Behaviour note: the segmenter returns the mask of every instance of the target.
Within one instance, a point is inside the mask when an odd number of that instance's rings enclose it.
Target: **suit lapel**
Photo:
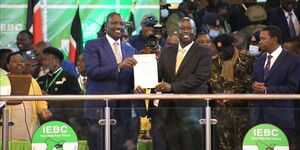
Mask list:
[[[288,31],[288,36],[290,34],[289,31],[289,26],[285,15],[282,9],[280,7],[280,11],[281,9],[279,16],[280,14],[280,16],[283,20],[283,24],[285,29],[288,29],[285,31]]]
[[[266,53],[265,53],[259,57],[262,57],[262,59],[258,59],[257,66],[258,64],[258,71],[257,74],[258,72],[257,78],[260,78],[256,81],[260,82],[264,82],[264,66],[266,59]]]
[[[103,49],[107,55],[108,56],[107,60],[108,58],[112,64],[116,64],[117,63],[116,61],[115,54],[114,56],[113,51],[107,39],[105,38],[107,37],[104,37],[100,39],[101,41],[100,43],[103,48]]]
[[[282,50],[282,51],[274,63],[269,72],[266,78],[266,81],[270,75],[276,71],[279,67],[279,66],[283,64],[285,59],[284,58],[286,57],[286,53],[285,50]]]
[[[130,54],[126,52],[128,51],[125,49],[124,43],[121,42],[121,48],[122,56],[122,60],[123,60],[128,57],[130,57],[128,55]]]
[[[169,54],[165,54],[167,55],[164,57],[169,57],[170,59],[169,58],[170,61],[169,62],[171,67],[170,68],[171,73],[173,76],[174,77],[175,77],[175,73],[176,63],[176,59],[178,50],[178,46],[176,46],[172,49],[171,49]]]
[[[197,50],[195,47],[195,43],[197,42],[194,42],[194,43],[189,50],[185,56],[180,66],[179,67],[178,71],[177,72],[178,75],[181,71],[182,73],[182,71],[185,66],[186,65],[187,65],[189,61],[190,61],[194,54]],[[176,67],[176,64],[175,65]]]

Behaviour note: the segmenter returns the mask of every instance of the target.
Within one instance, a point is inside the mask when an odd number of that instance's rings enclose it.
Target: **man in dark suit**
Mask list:
[[[38,78],[38,82],[45,95],[46,94],[53,95],[60,95],[69,94],[67,95],[76,94],[80,94],[80,88],[75,76],[70,73],[63,70],[61,66],[61,62],[63,59],[63,55],[61,51],[56,48],[52,47],[47,47],[43,52],[43,59],[42,64],[45,69],[50,70],[47,74]],[[76,132],[79,138],[81,138],[81,133],[83,129],[81,120],[83,115],[82,108],[82,101],[48,101],[48,107],[53,114],[51,120],[57,120],[65,122],[72,126]]]
[[[106,35],[97,39],[88,41],[85,48],[84,55],[87,74],[87,94],[120,94],[131,93],[133,89],[133,67],[137,62],[132,57],[136,50],[124,43],[120,42],[124,25],[121,15],[114,12],[108,15],[105,26]],[[131,125],[137,125],[135,124],[130,124],[133,119],[138,123],[137,110],[133,114],[131,107],[137,104],[130,101],[121,101],[113,100],[108,102],[108,105],[113,108],[112,118],[117,120],[117,124],[113,126],[112,147],[115,150],[121,150],[125,149],[124,143],[128,143],[128,139],[132,143],[136,144],[137,140],[137,135],[132,139],[130,128]],[[89,148],[93,150],[104,150],[104,133],[103,131],[104,127],[99,125],[98,121],[104,118],[103,108],[107,105],[105,101],[85,101],[84,106],[85,110],[84,114],[89,131],[88,132],[88,140]]]
[[[275,26],[268,26],[260,32],[260,41],[259,43],[261,50],[265,51],[266,53],[262,55],[256,60],[253,71],[252,78],[252,87],[253,93],[262,94],[291,94],[296,93],[299,87],[300,65],[299,59],[282,48],[281,43],[281,32],[279,28]],[[289,100],[281,100],[267,101],[261,100],[254,102],[254,106],[251,112],[251,125],[255,125],[261,123],[270,123],[275,125],[282,129],[287,135],[290,141],[291,137],[294,132],[294,118],[293,101]]]
[[[282,35],[283,43],[287,38],[299,35],[300,29],[299,24],[300,14],[299,10],[295,8],[296,4],[296,0],[281,0],[281,5],[272,9],[269,10],[267,16],[267,24],[270,25],[275,25],[279,27],[282,32]]]
[[[158,70],[159,68],[159,78],[162,82],[156,86],[156,91],[165,93],[188,94],[196,94],[207,93],[207,81],[210,75],[211,61],[211,54],[209,49],[200,45],[198,42],[194,42],[196,31],[196,27],[193,20],[185,17],[179,21],[177,28],[179,39],[179,44],[174,46],[169,47],[162,51],[159,61]],[[166,150],[194,150],[199,149],[203,146],[202,141],[202,128],[198,121],[201,120],[202,108],[206,104],[202,101],[183,100],[181,101],[169,100],[171,101],[160,101],[158,107],[160,109],[165,109],[162,114],[159,113],[152,117],[163,122],[164,133],[166,145]]]

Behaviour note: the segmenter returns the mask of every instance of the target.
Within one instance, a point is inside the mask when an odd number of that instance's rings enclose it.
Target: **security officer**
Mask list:
[[[214,59],[211,73],[211,77],[209,83],[211,87],[212,93],[245,93],[250,80],[251,70],[254,60],[254,58],[245,50],[240,51],[232,45],[235,40],[231,35],[227,34],[223,34],[214,38],[214,43],[217,50],[219,54],[219,57]],[[219,139],[219,146],[220,150],[238,150],[242,149],[242,140],[248,128],[248,124],[249,112],[247,109],[248,104],[247,101],[240,101],[220,100],[216,100],[216,114],[215,118],[218,120],[218,124],[216,126],[217,132]]]

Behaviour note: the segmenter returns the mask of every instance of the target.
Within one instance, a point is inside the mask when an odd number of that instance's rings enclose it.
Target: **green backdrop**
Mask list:
[[[43,24],[44,40],[48,41],[51,45],[60,49],[66,54],[68,54],[71,23],[76,11],[77,4],[77,0],[40,0],[42,11],[42,20]],[[96,34],[100,28],[107,15],[111,12],[120,12],[125,22],[129,20],[129,15],[133,4],[132,0],[80,0],[80,14],[83,32],[83,45],[88,40],[96,38]],[[13,50],[17,50],[15,43],[17,33],[22,30],[24,30],[26,26],[27,10],[27,0],[0,0],[0,48],[12,48]],[[136,0],[135,9],[135,16],[136,34],[141,29],[139,24],[143,15],[147,13],[151,13],[158,17],[159,15],[159,0]]]

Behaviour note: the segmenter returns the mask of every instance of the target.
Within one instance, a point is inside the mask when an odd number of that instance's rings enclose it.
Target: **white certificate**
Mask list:
[[[134,55],[133,57],[137,62],[137,63],[134,67],[134,79],[135,87],[138,85],[142,87],[143,88],[154,88],[158,83],[158,74],[157,65],[157,61],[155,57],[155,54],[141,54],[137,55]]]

